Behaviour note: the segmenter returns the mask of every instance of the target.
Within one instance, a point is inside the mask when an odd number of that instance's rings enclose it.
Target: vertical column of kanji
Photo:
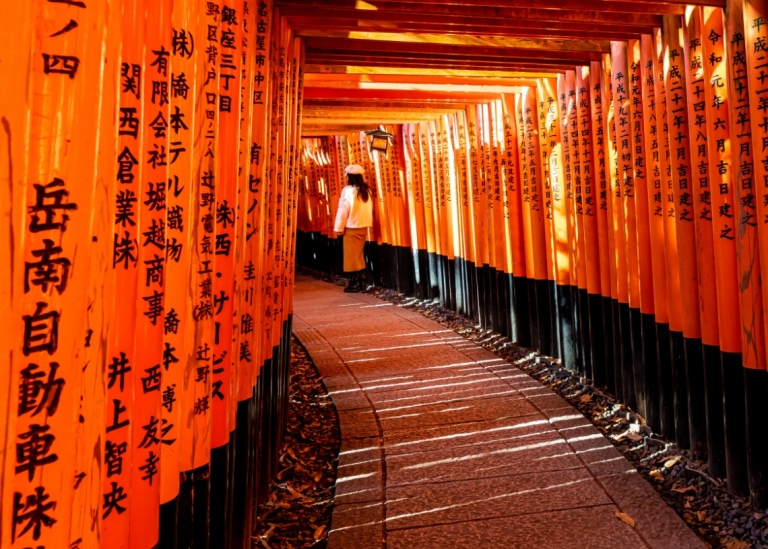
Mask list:
[[[393,217],[396,238],[394,252],[397,258],[397,288],[404,293],[412,293],[413,279],[413,270],[408,249],[410,245],[409,235],[407,227],[407,205],[404,192],[404,170],[402,132],[401,126],[387,126],[387,131],[396,137],[391,139],[390,159],[389,163],[392,185],[392,209],[389,214]]]
[[[700,363],[694,364],[686,359],[687,347],[693,347],[701,335],[699,312],[699,295],[696,250],[696,235],[692,194],[691,145],[685,76],[685,66],[680,17],[665,17],[663,31],[665,49],[664,64],[666,95],[666,107],[668,116],[672,174],[673,178],[673,194],[675,201],[675,222],[677,230],[678,260],[683,327],[683,338],[675,337],[672,341],[672,361],[686,367],[677,378],[676,395],[682,405],[678,415],[681,425],[687,411],[688,440],[684,440],[685,433],[678,424],[678,442],[685,447],[688,443],[695,449],[705,442],[705,413],[703,395],[703,373]],[[687,409],[683,409],[687,401]]]
[[[619,316],[613,320],[620,326],[621,341],[622,395],[626,402],[633,408],[637,405],[635,384],[632,329],[631,323],[632,309],[637,308],[639,300],[639,288],[637,270],[637,252],[635,222],[634,197],[633,151],[630,145],[631,135],[631,121],[629,109],[629,85],[626,42],[612,42],[612,51],[611,56],[612,68],[611,77],[612,83],[617,160],[617,186],[614,190],[615,240],[617,254],[617,278],[619,290]]]
[[[436,297],[434,290],[438,285],[437,272],[439,228],[435,225],[434,206],[435,197],[432,186],[433,173],[432,164],[432,151],[429,145],[429,126],[427,122],[420,122],[418,128],[418,149],[420,157],[419,168],[421,172],[422,195],[424,202],[424,212],[427,249],[426,281],[427,289],[427,298]]]
[[[443,211],[444,215],[446,250],[446,297],[450,308],[456,311],[456,255],[459,251],[458,234],[459,225],[456,216],[456,165],[453,153],[453,144],[455,133],[449,115],[442,115],[438,121],[441,129],[440,137],[443,160],[444,183],[445,187],[443,193],[445,197]]]
[[[753,154],[756,160],[754,164],[754,191],[744,193],[740,200],[748,205],[754,199],[758,219],[764,222],[757,224],[761,272],[768,272],[768,193],[768,126],[768,87],[765,83],[768,72],[768,3],[764,0],[753,0],[745,3],[743,11],[747,68],[750,93],[749,97]],[[746,363],[745,378],[746,398],[747,454],[750,496],[757,506],[768,506],[768,441],[759,435],[760,418],[768,414],[768,377],[765,361],[758,364]],[[768,302],[768,287],[763,284],[763,308]],[[763,329],[768,331],[768,325],[764,324]],[[755,197],[755,192],[762,193]]]
[[[509,250],[510,268],[508,280],[510,299],[510,338],[523,346],[530,346],[530,335],[527,305],[527,285],[524,240],[522,221],[520,182],[520,158],[516,117],[515,94],[502,94],[502,111],[504,128],[505,206],[505,239]]]
[[[681,338],[683,327],[680,288],[680,272],[678,266],[677,228],[675,220],[675,201],[673,191],[674,183],[672,177],[670,127],[666,100],[667,96],[664,66],[664,46],[661,29],[656,29],[653,39],[654,43],[654,57],[656,76],[654,89],[660,149],[660,169],[664,223],[667,293],[669,316],[669,334],[662,325],[658,334],[659,375],[666,390],[665,396],[673,410],[668,422],[663,415],[661,421],[662,433],[671,438],[675,438],[678,406],[682,406],[685,413],[684,402],[677,400],[675,393],[675,382],[683,365],[678,361],[672,362],[672,340]],[[686,420],[681,428],[688,428]]]
[[[573,205],[573,180],[574,174],[572,165],[571,146],[569,123],[575,105],[574,94],[575,71],[565,71],[558,79],[558,99],[560,103],[560,110],[558,122],[561,137],[563,156],[563,189],[564,233],[567,238],[567,247],[565,251],[568,260],[563,262],[563,268],[567,270],[568,286],[562,289],[561,319],[562,325],[564,353],[567,368],[574,370],[580,368],[581,352],[578,337],[577,298],[577,281],[575,233],[575,215]]]
[[[144,5],[139,0],[122,0],[121,5],[121,19],[122,41],[118,128],[117,183],[114,193],[113,267],[115,287],[122,289],[115,293],[113,315],[106,353],[107,402],[114,404],[105,410],[107,426],[103,451],[105,467],[103,491],[104,500],[102,542],[107,546],[128,546],[133,497],[132,493],[133,449],[132,430],[139,426],[133,417],[134,403],[133,387],[135,371],[134,338],[137,315],[138,251],[138,200],[142,193],[142,173],[138,159],[143,158],[143,105],[141,98],[143,91]],[[115,420],[120,409],[125,421],[123,427]],[[160,314],[156,309],[149,312]]]
[[[253,280],[245,280],[244,269],[247,261],[252,261],[252,256],[248,256],[250,227],[249,210],[256,207],[248,195],[251,172],[250,154],[254,103],[253,99],[256,49],[255,37],[258,6],[245,0],[242,4],[242,17],[237,20],[242,30],[240,56],[240,93],[238,161],[234,240],[235,244],[233,272],[234,276],[233,303],[233,335],[230,353],[233,357],[246,341],[251,352],[250,359],[241,361],[232,385],[232,404],[229,409],[230,448],[235,438],[238,446],[244,448],[239,465],[245,472],[239,476],[243,479],[242,486],[237,487],[243,495],[245,514],[245,532],[251,532],[253,471],[252,449],[253,441],[251,434],[253,427],[253,381],[256,357],[258,352],[253,341],[253,331],[254,295],[249,290]],[[220,519],[219,526],[223,528],[227,516],[218,511]],[[212,479],[212,496],[217,489],[222,496],[224,491],[215,486]],[[219,457],[223,466],[224,456],[223,450]],[[216,508],[212,498],[211,509]],[[212,530],[211,539],[217,539]]]
[[[171,19],[172,29],[169,70],[170,76],[168,130],[170,144],[167,151],[161,147],[148,149],[148,162],[154,167],[168,164],[168,182],[166,188],[166,279],[176,281],[165,289],[165,328],[162,364],[161,403],[163,407],[160,418],[141,427],[146,438],[140,446],[160,448],[161,476],[161,546],[174,547],[177,541],[177,519],[184,516],[180,510],[179,487],[182,461],[189,463],[192,453],[182,458],[182,446],[184,439],[194,439],[194,422],[182,421],[183,379],[188,366],[195,362],[193,303],[191,296],[197,290],[193,288],[191,236],[193,217],[192,189],[194,150],[192,130],[194,100],[198,91],[196,85],[196,62],[202,42],[197,32],[197,13],[191,0],[174,2]]]
[[[583,194],[580,138],[578,128],[578,91],[576,74],[578,71],[566,71],[567,99],[569,104],[566,111],[567,117],[563,127],[568,142],[568,159],[570,179],[570,191],[567,196],[570,203],[572,249],[572,275],[573,293],[572,300],[577,349],[577,366],[580,372],[586,373],[590,363],[588,351],[588,332],[584,332],[588,324],[588,308],[587,297],[586,254],[583,217]]]
[[[435,121],[428,122],[429,130],[429,143],[432,173],[431,183],[433,202],[432,200],[435,231],[437,288],[437,294],[442,304],[447,305],[445,293],[446,289],[444,272],[447,245],[443,214],[444,204],[444,172],[442,166],[441,144],[438,136],[439,126]]]
[[[541,191],[542,197],[543,235],[545,247],[546,301],[550,304],[550,324],[541,328],[551,334],[551,344],[550,355],[556,357],[560,357],[559,343],[560,339],[557,302],[555,284],[555,248],[554,243],[552,195],[550,167],[550,145],[547,136],[547,121],[550,105],[545,99],[545,92],[543,86],[543,79],[537,79],[535,88],[537,111],[536,122],[540,145],[539,149],[541,168]]]
[[[651,35],[642,35],[640,42],[640,78],[645,156],[645,167],[647,175],[645,199],[638,192],[637,203],[639,209],[641,201],[645,200],[648,213],[649,235],[652,274],[654,325],[644,318],[643,331],[645,359],[647,363],[646,374],[651,376],[650,368],[655,368],[657,388],[654,396],[649,385],[647,394],[649,400],[656,398],[655,408],[657,415],[646,419],[655,429],[661,429],[662,425],[674,423],[668,363],[669,359],[668,344],[669,316],[667,294],[666,265],[664,226],[665,209],[662,170],[661,165],[662,143],[666,136],[662,130],[661,119],[656,116],[656,97],[655,88],[656,76],[653,48],[653,39]],[[641,287],[641,299],[645,301],[646,293]],[[654,343],[652,349],[648,342],[649,336]],[[663,357],[660,352],[661,348],[666,350]]]
[[[633,350],[635,358],[636,390],[638,397],[638,410],[654,425],[658,425],[658,370],[656,360],[656,348],[654,318],[654,291],[648,204],[648,169],[646,159],[644,113],[642,86],[642,72],[641,45],[639,40],[629,40],[628,45],[628,71],[632,138],[634,193],[638,266],[637,270],[639,287],[639,309],[633,309],[633,316],[631,320],[633,332]]]
[[[606,152],[606,126],[603,107],[604,106],[603,73],[600,62],[594,60],[590,65],[590,110],[592,130],[593,186],[593,209],[596,220],[596,238],[599,280],[599,290],[594,305],[590,304],[590,313],[598,316],[600,329],[591,333],[602,335],[598,338],[593,337],[593,355],[595,361],[599,359],[601,366],[600,371],[602,375],[601,384],[613,384],[613,339],[608,332],[611,328],[610,300],[611,296],[610,263],[610,254],[608,242],[608,220],[607,216],[609,165]]]
[[[562,360],[562,333],[560,319],[559,294],[557,286],[557,226],[555,222],[555,193],[562,201],[562,194],[554,192],[555,187],[561,189],[563,154],[560,138],[560,129],[559,110],[557,102],[557,80],[550,78],[539,79],[536,86],[539,103],[539,141],[541,145],[541,156],[542,178],[544,182],[544,232],[547,254],[547,287],[552,310],[551,318],[552,348],[552,355]],[[557,138],[554,137],[553,131],[557,131]]]
[[[248,312],[243,314],[240,321],[240,335],[252,342],[253,354],[250,387],[253,391],[251,420],[253,424],[251,428],[252,438],[250,457],[251,476],[249,486],[252,502],[258,499],[260,459],[259,447],[261,435],[258,423],[261,419],[260,409],[262,400],[257,385],[262,366],[270,355],[261,340],[264,323],[263,312],[264,308],[263,277],[265,258],[263,252],[265,242],[268,195],[267,174],[268,158],[269,112],[268,105],[272,95],[269,45],[272,41],[273,19],[271,0],[260,0],[256,3],[248,5],[250,9],[255,9],[255,17],[243,20],[243,25],[251,25],[249,43],[253,51],[252,69],[245,73],[244,79],[250,79],[252,98],[244,97],[243,101],[250,100],[252,104],[251,133],[242,137],[249,150],[248,185],[246,199],[245,258],[242,275],[244,290],[243,294],[248,302]],[[257,511],[255,504],[251,510],[251,525],[255,519]]]
[[[507,277],[511,272],[507,251],[505,235],[505,194],[506,183],[504,177],[504,167],[505,163],[504,150],[504,122],[502,102],[499,98],[490,104],[493,140],[492,155],[493,177],[493,216],[495,238],[494,243],[496,260],[494,273],[493,287],[496,298],[494,307],[495,311],[494,318],[497,324],[497,331],[503,335],[509,336],[509,294],[507,286]]]
[[[580,372],[587,374],[591,366],[588,332],[588,309],[586,244],[584,234],[583,179],[581,161],[581,142],[578,125],[579,117],[579,90],[577,74],[581,70],[577,67],[575,72],[568,71],[566,80],[568,101],[567,120],[564,126],[568,141],[569,172],[572,176],[569,197],[572,219],[571,232],[572,242],[573,294],[573,309],[577,348],[577,364]]]
[[[279,445],[284,431],[287,394],[287,363],[285,359],[284,337],[286,316],[288,311],[289,301],[286,297],[287,258],[290,251],[290,244],[287,232],[287,210],[288,198],[292,195],[291,186],[294,145],[293,137],[296,129],[296,95],[297,71],[296,44],[291,30],[283,19],[281,23],[281,41],[286,49],[284,75],[285,100],[281,114],[282,118],[283,136],[281,148],[282,156],[278,178],[281,194],[277,197],[276,228],[279,232],[278,238],[279,248],[276,248],[276,265],[273,283],[273,345],[275,349],[276,367],[275,371],[277,402],[275,409],[276,414],[276,451]],[[275,469],[277,468],[277,452],[275,451],[273,461]]]
[[[420,156],[418,152],[418,144],[415,124],[405,124],[403,128],[403,141],[405,146],[406,178],[408,197],[412,251],[415,270],[414,290],[417,297],[426,298],[425,272],[422,258],[426,256],[425,230],[421,185]]]
[[[739,302],[735,211],[732,185],[733,181],[734,165],[732,153],[735,149],[729,134],[732,124],[729,112],[731,96],[728,92],[727,61],[725,57],[724,14],[722,9],[706,7],[702,12],[702,59],[704,72],[703,83],[707,108],[706,132],[709,163],[712,167],[709,173],[709,180],[711,197],[714,264],[719,332],[718,348],[714,368],[720,375],[720,383],[715,384],[716,396],[707,385],[708,410],[711,398],[719,398],[721,418],[719,437],[713,441],[713,433],[708,432],[708,443],[719,442],[720,452],[708,452],[708,467],[717,478],[727,477],[728,446],[725,435],[725,426],[729,424],[728,409],[722,407],[728,396],[723,383],[723,364],[728,356],[737,358],[737,362],[741,362],[741,336],[739,308],[733,305]]]
[[[536,79],[537,118],[536,122],[539,135],[542,174],[544,225],[545,256],[547,280],[553,282],[555,270],[554,251],[553,212],[551,196],[552,192],[550,166],[550,146],[547,137],[547,121],[549,109],[549,105],[546,100],[542,79]]]
[[[89,101],[88,108],[98,103],[100,122],[98,132],[78,126],[82,140],[93,139],[92,152],[97,155],[96,168],[96,184],[92,186],[90,210],[103,213],[90,219],[90,245],[86,255],[91,261],[82,268],[89,269],[85,337],[76,339],[75,362],[85,365],[79,385],[79,411],[76,435],[75,492],[72,499],[73,520],[70,537],[74,544],[99,543],[102,537],[103,516],[114,503],[120,504],[123,495],[118,490],[114,498],[105,499],[103,495],[103,483],[105,471],[100,453],[95,453],[94,448],[103,448],[106,427],[111,423],[104,409],[114,404],[106,399],[107,383],[105,359],[112,331],[115,283],[113,264],[115,256],[113,237],[115,193],[120,180],[116,177],[116,159],[119,153],[117,124],[119,108],[120,84],[121,10],[107,10],[104,19],[95,23],[103,32],[103,53],[99,59],[104,75],[98,88],[94,88],[83,99]],[[83,114],[82,106],[76,106],[74,113]],[[84,166],[90,163],[85,159],[77,165]]]
[[[625,277],[627,281],[628,306],[620,308],[621,340],[624,389],[624,398],[633,408],[642,404],[642,378],[643,364],[639,322],[640,318],[640,276],[637,240],[637,222],[635,204],[634,150],[632,146],[632,116],[630,110],[630,96],[631,84],[626,42],[611,42],[611,54],[613,89],[614,121],[616,129],[616,147],[618,155],[619,189],[618,206],[621,206],[622,220],[621,229],[624,245]]]
[[[517,125],[519,161],[521,168],[520,184],[521,215],[527,291],[524,297],[527,301],[527,312],[530,329],[530,344],[533,349],[541,350],[538,318],[538,307],[536,301],[536,275],[531,215],[531,164],[538,160],[530,158],[529,140],[526,131],[526,116],[530,117],[531,109],[526,105],[530,94],[521,94],[515,96],[515,104],[517,116]]]
[[[141,503],[133,506],[130,516],[130,542],[136,549],[155,546],[159,538],[160,480],[160,448],[145,440],[145,431],[141,427],[159,421],[161,399],[161,358],[163,351],[163,336],[166,329],[164,310],[165,278],[165,247],[167,166],[165,162],[151,164],[146,162],[148,151],[167,150],[169,143],[169,81],[168,58],[171,47],[171,2],[167,0],[156,4],[150,14],[144,14],[145,37],[142,78],[138,80],[125,67],[125,57],[122,72],[123,88],[131,89],[134,84],[143,84],[141,96],[143,102],[142,127],[144,153],[139,157],[142,176],[141,194],[137,193],[139,234],[138,265],[139,299],[137,303],[133,382],[134,402],[132,440],[131,445],[133,450],[131,486],[133,500]],[[174,319],[169,316],[168,332],[174,327]]]
[[[732,165],[730,190],[733,198],[736,253],[736,275],[739,286],[739,326],[742,354],[723,353],[721,359],[723,381],[727,480],[729,489],[740,494],[748,494],[748,485],[746,449],[746,425],[744,395],[744,368],[757,368],[765,362],[765,339],[762,335],[763,309],[757,224],[754,200],[747,198],[752,192],[754,182],[749,101],[749,83],[747,77],[743,8],[742,0],[729,1],[723,36],[727,68],[728,113],[730,120],[729,133]]]
[[[20,84],[29,82],[28,78],[0,78],[0,116],[3,120],[4,129],[0,133],[0,242],[14,242],[13,237],[25,223],[21,197],[24,192],[23,172],[13,167],[23,166],[26,156],[24,135],[29,131],[27,92],[26,86]],[[5,312],[0,319],[0,334],[14,334],[20,314],[20,294],[14,290],[23,284],[23,270],[13,267],[23,262],[21,246],[4,246],[0,252],[0,302],[5,303]],[[6,4],[0,23],[0,48],[7,51],[33,52],[33,3]],[[15,433],[18,404],[18,363],[12,359],[16,341],[11,337],[4,337],[0,342],[0,355],[7,366],[0,381],[0,433]],[[0,488],[0,546],[11,547],[12,508],[14,497],[13,482],[3,482]],[[9,479],[13,477],[15,465],[15,437],[6,435],[0,446],[0,478]],[[15,75],[30,75],[30,55],[15,55],[3,59],[8,64],[4,69]]]
[[[467,113],[465,108],[456,112],[458,140],[458,148],[456,152],[458,159],[459,183],[460,205],[462,218],[461,222],[462,226],[464,256],[461,267],[463,314],[469,317],[473,316],[473,304],[472,293],[473,289],[470,282],[476,259],[475,254],[475,226],[471,211],[471,197],[472,177],[470,151],[468,133]]]
[[[565,75],[558,75],[558,79],[543,79],[542,84],[547,109],[546,120],[546,137],[549,148],[549,173],[551,185],[551,223],[553,236],[554,282],[554,305],[556,309],[559,340],[559,356],[566,368],[570,370],[574,368],[572,304],[570,298],[570,265],[565,186],[565,177],[564,142],[562,135],[562,101],[565,96]]]
[[[299,145],[301,140],[302,124],[303,80],[304,76],[303,69],[304,60],[303,43],[301,38],[295,37],[293,46],[294,58],[294,71],[295,75],[292,131],[292,152],[286,208],[286,233],[288,241],[286,252],[286,267],[287,273],[283,281],[284,298],[287,303],[285,310],[284,317],[286,324],[283,343],[286,352],[284,386],[287,390],[288,378],[288,368],[290,353],[291,324],[293,311],[293,292],[295,273],[296,230],[295,232],[297,194],[299,178],[298,173]],[[323,207],[325,208],[327,193],[325,169],[323,164],[323,187],[322,191],[324,200]],[[406,209],[405,217],[407,215],[407,204],[403,204]]]
[[[478,119],[478,142],[480,166],[480,193],[484,231],[483,235],[486,253],[483,259],[482,270],[478,272],[478,285],[480,293],[481,317],[483,325],[492,330],[492,299],[490,283],[491,274],[495,261],[495,253],[492,194],[492,170],[490,158],[490,144],[491,134],[489,126],[488,104],[477,105]]]
[[[75,449],[83,446],[75,437],[87,434],[77,419],[88,416],[94,423],[93,429],[103,433],[102,409],[96,401],[85,410],[78,405],[81,393],[104,396],[104,385],[86,389],[84,382],[101,380],[101,368],[95,363],[89,367],[83,353],[89,335],[85,330],[91,256],[76,250],[90,250],[91,208],[97,193],[108,217],[113,206],[106,200],[114,185],[115,119],[103,116],[102,106],[115,115],[117,68],[114,61],[105,62],[104,54],[117,52],[116,44],[103,41],[107,14],[105,2],[36,2],[3,10],[4,24],[19,26],[17,31],[4,28],[3,46],[18,49],[23,60],[9,60],[8,70],[25,69],[2,86],[3,96],[0,105],[4,149],[0,161],[3,171],[3,208],[12,208],[2,222],[11,269],[0,276],[9,300],[4,301],[8,335],[4,335],[3,385],[7,384],[4,416],[7,453],[3,453],[0,543],[8,548],[40,547],[61,548],[93,539],[87,528],[99,529],[100,519],[85,524],[80,518],[84,510],[72,508],[73,500],[99,516],[101,512],[99,464],[91,463],[89,468]],[[101,231],[100,272],[107,274],[108,220],[96,224]],[[109,162],[98,163],[99,128],[107,132],[114,146],[107,153]],[[88,477],[89,491],[80,491],[75,500],[74,485]],[[119,21],[112,19],[111,23],[119,36]],[[111,80],[102,86],[109,94],[100,96],[103,80]],[[110,311],[109,301],[98,306]]]
[[[232,477],[231,463],[234,450],[234,435],[230,435],[237,425],[233,418],[237,408],[238,372],[242,363],[234,330],[235,298],[235,258],[240,248],[236,233],[239,173],[240,169],[243,51],[243,26],[247,18],[242,0],[222,0],[218,7],[216,16],[207,20],[207,60],[205,83],[207,112],[212,122],[219,120],[215,136],[217,148],[202,170],[201,184],[210,184],[204,191],[214,191],[210,200],[201,201],[199,205],[206,246],[200,250],[205,278],[199,282],[204,285],[205,298],[210,306],[198,320],[213,323],[212,349],[207,349],[197,365],[196,384],[210,383],[210,393],[196,398],[194,412],[196,416],[210,417],[212,423],[211,442],[211,502],[218,504],[211,507],[211,540],[215,543],[231,542],[224,527],[227,512],[233,515],[233,533],[242,528],[243,505],[228,506],[230,500],[225,489]],[[242,478],[238,480],[241,487],[245,484]]]
[[[474,261],[472,249],[472,240],[473,226],[470,221],[469,210],[469,173],[468,169],[469,163],[469,152],[467,147],[466,118],[464,110],[451,114],[455,131],[454,154],[456,165],[456,175],[457,181],[455,201],[460,229],[460,255],[457,259],[456,268],[456,299],[457,311],[461,314],[468,316],[471,314],[470,309],[468,279],[468,265]]]
[[[718,348],[719,339],[716,276],[715,271],[710,178],[713,170],[710,166],[708,151],[707,119],[716,113],[709,113],[714,107],[707,107],[702,38],[701,8],[688,6],[684,23],[685,44],[683,48],[686,68],[688,111],[691,136],[690,147],[692,191],[695,216],[695,230],[698,268],[699,302],[699,311],[701,322],[701,342],[693,342],[686,348],[687,360],[704,366],[697,368],[697,375],[689,380],[689,389],[701,402],[699,406],[706,412],[701,448],[694,448],[695,452],[703,457],[705,452],[709,459],[723,460],[723,423],[720,362]],[[693,383],[698,380],[698,387]]]
[[[605,379],[602,338],[597,337],[603,330],[602,308],[600,301],[600,265],[597,218],[598,214],[594,154],[593,137],[596,124],[593,120],[591,107],[592,99],[591,85],[592,79],[589,66],[581,66],[576,69],[578,136],[571,145],[580,149],[581,183],[581,194],[582,200],[580,204],[582,214],[586,284],[586,293],[584,299],[583,333],[586,347],[585,357],[589,357],[586,367],[589,376],[599,384],[603,384]]]
[[[547,286],[546,261],[546,248],[544,240],[543,173],[540,160],[539,143],[539,136],[537,126],[537,114],[536,93],[533,86],[525,89],[521,96],[521,103],[523,107],[523,119],[527,152],[529,179],[529,199],[528,203],[530,228],[530,238],[533,273],[536,286],[535,297],[536,321],[539,331],[538,341],[540,350],[547,355],[551,355],[552,334],[551,329],[551,308]]]
[[[486,231],[487,258],[483,265],[481,284],[484,308],[485,325],[490,329],[494,328],[493,318],[494,314],[494,300],[492,282],[496,259],[493,193],[493,168],[491,154],[493,134],[490,112],[490,105],[486,104],[478,105],[478,123],[480,130],[482,186],[481,191],[485,213],[483,217]]]
[[[604,119],[606,170],[606,192],[605,209],[608,252],[610,291],[610,303],[604,304],[604,323],[612,326],[611,333],[608,337],[612,343],[606,347],[606,358],[610,357],[611,361],[606,371],[606,379],[608,387],[617,395],[623,394],[623,386],[621,364],[621,337],[619,321],[618,263],[617,258],[614,203],[615,203],[615,190],[618,185],[618,155],[616,146],[615,115],[613,100],[612,67],[612,62],[610,54],[603,54],[601,61],[601,85],[604,109]]]
[[[470,203],[469,207],[473,228],[473,249],[474,263],[468,270],[468,283],[470,290],[470,310],[474,319],[479,321],[481,316],[478,282],[478,276],[482,269],[483,258],[486,253],[485,248],[485,235],[483,221],[481,214],[480,180],[482,176],[480,169],[480,161],[478,151],[478,133],[477,110],[474,105],[466,106],[466,117],[470,171],[470,177],[468,194]]]

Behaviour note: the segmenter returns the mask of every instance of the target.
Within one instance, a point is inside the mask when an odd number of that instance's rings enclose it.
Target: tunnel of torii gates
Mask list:
[[[709,472],[762,508],[768,507],[768,376],[765,357],[768,249],[768,0],[708,0],[694,7],[677,0],[453,0],[449,3],[381,0],[34,0],[0,2],[0,356],[0,456],[0,544],[4,549],[248,547],[258,502],[266,498],[285,422],[295,260],[314,268],[336,271],[341,244],[331,230],[346,163],[360,163],[374,191],[376,221],[367,249],[372,272],[384,285],[439,302],[595,381],[637,410],[653,429],[708,460]],[[364,131],[380,127],[392,134],[387,153],[373,152]]]

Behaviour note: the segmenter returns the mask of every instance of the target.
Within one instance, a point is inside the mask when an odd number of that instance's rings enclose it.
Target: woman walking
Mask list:
[[[350,273],[350,282],[343,292],[358,292],[364,288],[365,272],[364,245],[367,239],[369,229],[372,225],[372,209],[373,203],[371,190],[363,178],[364,171],[361,165],[351,164],[344,169],[348,179],[348,185],[343,188],[340,196],[334,229],[335,233],[343,235],[343,269],[345,273]]]

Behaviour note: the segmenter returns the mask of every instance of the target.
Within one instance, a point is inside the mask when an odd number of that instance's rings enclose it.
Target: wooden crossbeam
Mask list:
[[[465,0],[461,3],[414,2],[391,0],[376,0],[372,2],[362,2],[358,0],[277,0],[276,5],[302,9],[305,14],[324,9],[333,11],[337,10],[352,9],[362,15],[379,12],[389,12],[395,14],[404,14],[403,20],[407,20],[413,14],[438,15],[452,17],[456,19],[473,18],[493,18],[497,20],[594,22],[626,26],[661,27],[661,13],[674,12],[680,14],[684,13],[684,6],[677,4],[671,4],[672,8],[665,8],[663,3],[639,4],[642,8],[630,12],[610,11],[610,6],[619,2],[576,1],[579,5],[574,9],[562,9],[562,0],[554,0],[545,3],[550,8],[527,7],[536,4],[538,0],[530,1],[520,1],[517,7],[511,7],[509,2],[478,0],[474,4],[469,0]],[[638,5],[638,2],[625,2],[621,5]],[[284,15],[295,14],[295,12],[285,12]],[[657,4],[662,11],[655,11]],[[600,9],[595,8],[595,4],[600,4]],[[563,2],[572,2],[575,0],[563,0]]]
[[[448,76],[479,78],[540,78],[553,76],[551,72],[537,71],[514,71],[492,70],[469,70],[439,69],[396,67],[385,67],[346,65],[345,66],[335,65],[305,64],[304,69],[305,76],[316,74],[390,75],[415,75],[435,77]]]
[[[319,30],[303,30],[295,32],[297,36],[328,39],[340,39],[376,41],[384,43],[393,42],[423,44],[440,44],[454,46],[501,48],[513,50],[542,50],[548,52],[566,51],[571,52],[583,52],[610,53],[610,41],[588,40],[573,40],[530,38],[518,38],[494,36],[471,36],[447,34],[423,33],[377,32]]]
[[[338,53],[355,54],[384,53],[388,55],[399,54],[406,57],[433,56],[448,56],[452,58],[478,58],[509,61],[550,60],[588,63],[601,60],[601,53],[597,51],[571,51],[501,47],[474,46],[412,42],[386,42],[378,40],[352,39],[335,38],[329,39],[310,37],[305,40],[308,55],[316,56],[322,53]]]

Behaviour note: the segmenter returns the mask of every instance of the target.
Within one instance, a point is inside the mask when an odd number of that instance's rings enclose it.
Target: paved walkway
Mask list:
[[[589,421],[565,401],[509,363],[417,313],[381,301],[365,294],[344,294],[338,286],[298,276],[293,330],[314,360],[338,410],[342,437],[334,511],[329,542],[329,549],[484,548],[533,547],[583,548],[703,547],[696,536]],[[636,523],[634,528],[616,518],[616,512],[627,513]]]

